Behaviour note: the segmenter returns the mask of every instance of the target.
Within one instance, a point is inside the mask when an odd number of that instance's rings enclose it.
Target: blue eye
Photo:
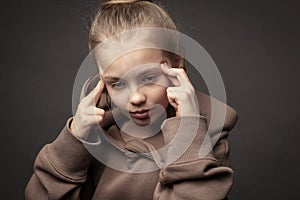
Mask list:
[[[123,82],[119,81],[117,82],[111,83],[111,86],[115,89],[120,89],[124,87],[125,87],[126,84]]]
[[[149,82],[153,82],[156,81],[157,77],[157,75],[148,75],[143,78],[143,82],[147,82],[145,83]]]

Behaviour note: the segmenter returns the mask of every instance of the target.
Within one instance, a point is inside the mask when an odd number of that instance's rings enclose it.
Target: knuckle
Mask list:
[[[83,98],[82,98],[80,102],[80,104],[85,104],[87,102],[88,96],[87,96]]]
[[[188,99],[189,94],[186,92],[182,92],[181,94],[181,98],[185,100],[186,99]]]
[[[97,116],[97,120],[98,122],[102,122],[103,120],[103,116]]]
[[[186,94],[190,96],[194,93],[193,92],[190,88],[189,90],[186,90]]]
[[[105,114],[105,110],[101,109],[101,115],[104,115]]]
[[[105,111],[102,109],[98,109],[100,108],[95,107],[95,114],[102,115],[104,115]]]
[[[184,73],[185,71],[184,72],[183,68],[177,68],[177,71],[180,73]]]
[[[86,125],[89,124],[89,120],[86,118],[81,118],[82,123]]]

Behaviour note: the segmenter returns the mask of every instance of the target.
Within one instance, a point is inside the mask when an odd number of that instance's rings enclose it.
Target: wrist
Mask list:
[[[68,125],[69,131],[75,138],[79,138],[79,136],[75,126],[74,120],[73,116],[70,120],[69,124]]]

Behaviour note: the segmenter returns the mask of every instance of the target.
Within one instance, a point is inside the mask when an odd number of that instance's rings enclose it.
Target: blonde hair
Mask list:
[[[177,30],[176,26],[174,22],[167,12],[161,7],[155,4],[150,1],[138,0],[109,0],[111,1],[106,1],[98,11],[92,23],[89,34],[89,49],[91,50],[97,46],[97,45],[110,37],[119,33],[137,28],[146,27],[157,27],[170,29]]]

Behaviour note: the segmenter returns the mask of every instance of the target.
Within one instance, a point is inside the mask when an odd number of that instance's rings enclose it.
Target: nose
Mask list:
[[[140,87],[139,89],[137,89],[134,91],[132,93],[129,100],[130,103],[137,106],[142,105],[144,102],[145,104],[146,98],[146,96],[141,89]]]

